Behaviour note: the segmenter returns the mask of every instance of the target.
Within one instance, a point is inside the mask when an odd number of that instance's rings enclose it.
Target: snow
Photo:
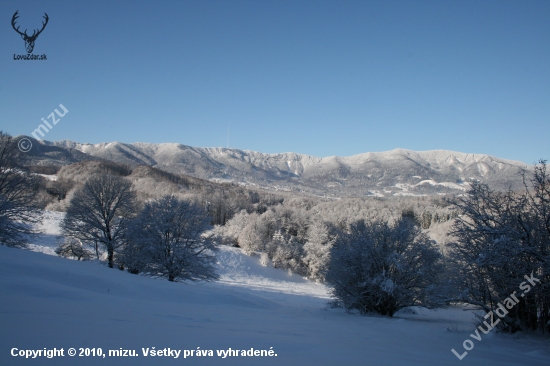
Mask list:
[[[398,193],[394,193],[393,196],[406,196],[417,197],[428,196],[425,194],[417,194],[409,192],[396,192]]]
[[[54,181],[58,180],[57,179],[57,175],[53,174],[55,175],[37,174],[40,176],[41,176],[47,180]]]
[[[434,186],[442,186],[458,190],[460,190],[464,191],[468,189],[469,185],[467,184],[460,184],[448,182],[437,182],[432,179],[427,179],[429,180],[423,180],[420,182],[414,185],[415,186],[423,185],[424,184],[428,184]]]
[[[348,314],[344,310],[327,306],[327,287],[261,264],[258,255],[246,256],[235,248],[223,247],[218,257],[218,271],[222,280],[214,283],[174,283],[111,269],[96,261],[80,262],[34,252],[0,246],[0,323],[1,365],[306,365],[505,365],[550,365],[550,343],[547,339],[520,334],[511,335],[499,334],[494,330],[477,341],[470,337],[478,324],[471,309],[453,308],[435,311],[418,308],[404,309],[393,318]],[[105,354],[109,350],[130,349],[138,351],[138,357],[68,357],[66,353],[69,347],[80,348],[101,347]],[[54,245],[62,213],[46,212],[43,227],[48,234],[35,240],[36,247],[50,248]],[[29,359],[9,355],[13,347],[23,349],[65,348],[65,357]],[[271,346],[277,357],[218,357],[215,350],[240,349],[270,350]],[[178,360],[171,357],[143,357],[142,348],[182,350]],[[469,338],[475,346],[461,362],[451,351],[452,347],[460,354],[464,352],[462,343]],[[197,350],[197,346],[202,350],[213,350],[213,357],[183,357],[185,350]]]
[[[313,295],[318,298],[323,298],[328,300],[330,297],[325,286],[321,284],[310,281],[296,274],[290,275],[288,272],[273,268],[271,265],[263,266],[260,264],[259,255],[250,256],[244,255],[240,249],[231,247],[223,246],[217,256],[218,260],[218,269],[217,271],[220,276],[219,282],[231,286],[238,286],[265,291],[281,293],[307,295]]]
[[[64,213],[54,211],[44,210],[42,216],[42,223],[36,226],[37,231],[41,232],[42,234],[32,240],[32,244],[28,245],[30,250],[56,256],[55,249],[56,249],[58,240],[60,239],[61,231],[59,226],[64,216]]]
[[[489,170],[486,164],[482,163],[478,163],[477,166],[479,172],[482,177],[484,177],[488,174]]]

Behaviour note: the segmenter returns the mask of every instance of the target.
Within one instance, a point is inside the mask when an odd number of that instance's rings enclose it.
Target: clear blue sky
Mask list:
[[[80,142],[174,142],[203,147],[225,146],[230,125],[230,147],[273,153],[290,151],[319,156],[346,155],[403,148],[418,150],[445,149],[473,153],[483,153],[530,163],[550,155],[550,1],[411,1],[285,1],[279,0],[225,1],[19,1],[2,0],[0,7],[0,129],[14,135],[29,134],[61,103],[70,111],[43,139],[52,140],[68,139]],[[14,11],[19,10],[21,30],[40,28],[44,11],[49,15],[49,23],[36,42],[34,54],[47,54],[47,61],[14,61],[13,54],[26,54],[23,39],[10,27]]]

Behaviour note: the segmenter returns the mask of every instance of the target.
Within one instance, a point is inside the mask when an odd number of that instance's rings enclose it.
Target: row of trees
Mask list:
[[[63,166],[56,174],[56,180],[45,181],[42,196],[42,205],[48,209],[65,212],[74,193],[90,176],[107,175],[123,177],[132,182],[132,189],[135,193],[137,200],[142,202],[168,195],[173,195],[183,198],[200,201],[207,211],[211,220],[211,225],[223,225],[238,212],[244,209],[248,212],[263,212],[270,206],[282,202],[282,196],[275,194],[262,194],[246,188],[231,184],[219,184],[191,177],[166,172],[154,167],[140,165],[132,167],[106,161],[81,161],[81,162]],[[34,166],[30,167],[37,172],[42,173],[45,167]]]
[[[109,267],[127,268],[131,272],[166,277],[169,281],[188,280],[211,280],[217,278],[214,269],[216,247],[202,234],[210,228],[209,219],[202,205],[195,202],[170,196],[161,197],[142,204],[137,198],[131,182],[119,175],[130,175],[131,169],[114,164],[93,162],[101,169],[121,174],[104,174],[90,178],[72,192],[63,222],[61,226],[65,239],[57,250],[59,255],[81,259],[99,258],[100,253],[106,252]],[[0,131],[0,245],[24,248],[29,239],[37,233],[33,229],[40,220],[39,194],[44,187],[42,178],[28,169],[28,156],[20,151],[14,138]],[[180,185],[186,182],[176,181]]]
[[[358,222],[393,222],[396,218],[405,217],[418,226],[427,227],[438,221],[451,220],[452,212],[446,207],[430,205],[430,201],[422,202],[417,207],[407,205],[411,200],[398,199],[394,201],[374,199],[347,199],[325,202],[310,198],[294,198],[287,199],[281,204],[269,207],[264,213],[240,211],[222,227],[215,229],[227,244],[241,247],[246,253],[263,252],[272,262],[274,267],[286,269],[314,280],[324,282],[329,263],[330,252],[337,238],[341,238],[351,232],[353,226]]]
[[[331,250],[326,279],[333,289],[333,294],[346,309],[356,309],[363,313],[374,312],[391,316],[402,307],[414,305],[434,307],[456,302],[464,302],[475,305],[489,313],[496,310],[505,315],[498,324],[498,328],[509,331],[528,330],[550,331],[550,178],[545,160],[535,166],[532,178],[524,177],[524,192],[499,192],[480,182],[473,182],[469,193],[450,201],[457,212],[450,234],[454,239],[448,246],[448,252],[445,258],[420,229],[419,223],[406,214],[391,225],[386,221],[358,221],[339,234]]]
[[[202,206],[194,202],[183,200],[170,195],[147,202],[141,207],[137,201],[130,182],[124,178],[103,175],[88,179],[81,189],[77,190],[71,200],[61,227],[66,241],[60,248],[58,252],[85,259],[89,254],[79,255],[86,247],[93,248],[98,258],[100,250],[106,252],[109,267],[127,268],[130,273],[142,273],[154,276],[166,277],[169,281],[202,280],[217,279],[214,269],[216,247],[203,234],[209,227],[208,218]],[[80,244],[81,249],[74,248]]]
[[[274,267],[289,270],[295,273],[320,281],[324,280],[324,268],[327,263],[329,250],[334,240],[335,232],[330,224],[323,221],[319,216],[313,215],[304,208],[279,205],[271,208],[262,214],[255,213],[249,214],[244,210],[239,213],[223,227],[218,227],[218,235],[224,238],[225,243],[238,246],[246,253],[264,252],[271,261]]]
[[[351,200],[327,203],[312,202],[308,200],[286,200],[284,204],[272,207],[262,214],[241,212],[219,230],[227,241],[242,248],[247,252],[262,252],[271,259],[275,267],[286,269],[330,285],[334,296],[345,309],[392,315],[403,307],[417,305],[429,307],[444,306],[454,302],[464,302],[478,306],[488,313],[507,303],[507,316],[499,323],[499,327],[510,331],[525,330],[549,330],[550,322],[550,180],[545,160],[534,167],[533,177],[524,176],[525,188],[523,192],[499,192],[480,182],[473,182],[468,193],[450,200],[435,209],[401,207],[401,211],[384,200],[369,206]],[[446,240],[449,244],[444,249],[427,237],[426,230],[448,221],[452,224]],[[515,293],[518,298],[513,307],[509,297]]]

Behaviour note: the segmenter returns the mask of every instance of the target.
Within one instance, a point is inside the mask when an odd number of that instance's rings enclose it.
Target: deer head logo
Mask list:
[[[25,42],[25,46],[28,54],[33,52],[35,42],[39,34],[43,31],[47,24],[49,19],[48,15],[45,12],[45,22],[43,22],[42,29],[38,30],[34,30],[33,34],[31,36],[27,35],[27,30],[24,32],[19,31],[19,25],[16,29],[16,20],[19,16],[18,15],[18,11],[16,11],[12,18],[11,24],[14,30],[21,35],[22,38]]]

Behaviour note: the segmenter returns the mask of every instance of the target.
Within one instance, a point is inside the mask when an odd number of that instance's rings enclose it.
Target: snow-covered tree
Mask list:
[[[331,248],[336,238],[334,234],[331,234],[327,224],[319,220],[314,220],[312,224],[309,226],[307,236],[307,242],[304,246],[305,255],[304,260],[308,269],[308,274],[309,278],[315,280],[323,282],[324,281],[329,262]]]
[[[131,189],[131,183],[124,178],[104,175],[88,179],[81,189],[75,192],[71,200],[61,227],[65,236],[76,239],[83,244],[94,246],[100,245],[106,250],[109,267],[113,268],[115,252],[124,245],[130,223],[135,214],[136,206],[134,193]]]
[[[296,240],[294,236],[287,239],[281,234],[276,236],[275,239],[269,242],[266,248],[271,259],[274,267],[289,270],[294,273],[296,273],[304,276],[307,275],[307,270],[304,262],[303,261],[303,245]]]
[[[442,269],[441,255],[433,242],[408,218],[402,217],[393,224],[382,221],[366,222],[362,220],[351,225],[349,232],[340,234],[331,251],[331,257],[326,280],[332,287],[332,293],[343,305],[348,310],[355,309],[362,313],[373,312],[390,316],[402,308],[416,305],[431,307],[443,304],[438,283]]]
[[[184,281],[213,280],[217,278],[214,267],[215,261],[215,253],[217,249],[211,241],[203,237],[203,233],[209,228],[209,220],[203,207],[196,203],[179,199],[173,196],[168,196],[146,203],[143,210],[136,220],[134,226],[135,230],[132,236],[130,247],[135,246],[140,248],[133,248],[141,259],[133,259],[132,265],[134,269],[144,264],[140,270],[155,276],[167,277],[169,281]]]
[[[265,237],[262,223],[260,218],[258,214],[254,213],[249,215],[244,226],[238,235],[238,245],[242,248],[245,253],[250,254],[255,251],[263,250],[265,243]]]
[[[79,241],[73,238],[67,238],[62,242],[58,243],[58,247],[55,249],[55,253],[62,257],[69,258],[74,258],[78,260],[89,260],[93,258],[92,252],[84,247]]]
[[[36,223],[40,221],[35,201],[35,197],[38,190],[38,181],[36,177],[26,171],[22,164],[26,157],[18,148],[17,142],[11,136],[0,131],[0,245],[4,245],[12,247],[25,247],[29,236],[35,234],[30,224]]]
[[[526,182],[526,189],[524,193],[510,191],[503,193],[494,191],[485,184],[477,182],[473,183],[468,194],[458,199],[454,203],[460,214],[453,225],[452,234],[456,237],[456,242],[449,244],[450,254],[453,264],[459,299],[482,307],[487,313],[493,310],[515,292],[522,292],[520,287],[526,276],[532,275],[540,281],[535,283],[529,291],[522,294],[515,305],[507,309],[507,316],[501,320],[499,327],[512,331],[523,329],[535,329],[544,330],[550,318],[550,179],[546,170],[546,165],[543,160],[540,165],[536,167],[533,178]]]
[[[215,226],[220,235],[223,236],[223,242],[233,246],[239,246],[239,236],[244,228],[248,223],[248,222],[253,215],[250,215],[246,210],[242,210],[233,216],[234,217],[227,222],[225,226]]]

